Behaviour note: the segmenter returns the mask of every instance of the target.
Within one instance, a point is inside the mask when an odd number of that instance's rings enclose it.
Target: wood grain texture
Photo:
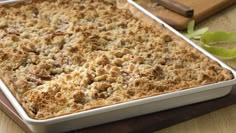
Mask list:
[[[155,3],[151,2],[153,0],[136,0],[137,2],[145,8],[147,9],[155,15],[162,19],[177,29],[182,30],[186,28],[189,21],[193,19],[198,23],[199,22],[219,11],[233,4],[234,3],[236,3],[236,0],[175,0],[178,2],[193,8],[194,10],[194,14],[193,18],[188,18],[178,14],[174,12],[157,5]]]
[[[24,133],[24,131],[13,121],[4,113],[0,110],[0,133]]]
[[[224,133],[235,133],[236,129],[236,105],[235,105],[228,107],[208,114],[194,119],[183,123],[178,124],[174,126],[164,129],[160,131],[154,132],[157,133],[174,133],[177,131],[181,133]]]

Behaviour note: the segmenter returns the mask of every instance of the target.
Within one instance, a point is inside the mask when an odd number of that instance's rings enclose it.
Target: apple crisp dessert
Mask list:
[[[116,2],[109,0],[36,0],[31,3],[12,6],[6,6],[0,7],[0,76],[31,118],[38,119],[45,119],[95,108],[129,101],[176,91],[223,81],[229,80],[233,78],[231,72],[223,68],[216,62],[210,59],[181,39],[160,25],[151,25],[133,16],[129,10],[121,10],[116,7]]]

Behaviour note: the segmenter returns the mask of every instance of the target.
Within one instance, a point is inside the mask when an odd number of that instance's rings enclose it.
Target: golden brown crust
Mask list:
[[[0,8],[0,71],[1,77],[31,117],[35,119],[44,119],[104,106],[120,103],[132,100],[166,93],[203,85],[232,79],[231,72],[223,68],[217,63],[211,60],[166,29],[159,25],[154,25],[146,24],[147,20],[143,22],[134,17],[130,11],[117,9],[115,2],[103,0],[98,1],[88,0],[54,0],[50,1],[42,0],[33,3],[19,6]]]

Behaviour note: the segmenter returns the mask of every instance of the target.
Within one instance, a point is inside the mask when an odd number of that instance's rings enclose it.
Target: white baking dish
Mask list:
[[[230,70],[234,74],[234,79],[227,81],[198,87],[189,89],[156,96],[141,99],[132,101],[109,106],[102,107],[90,110],[62,116],[48,119],[44,120],[36,120],[30,118],[4,83],[0,79],[0,86],[3,92],[7,97],[22,118],[25,123],[30,127],[33,132],[39,133],[48,132],[46,133],[57,132],[63,132],[96,125],[109,122],[123,119],[145,114],[159,111],[181,106],[195,103],[221,97],[227,95],[231,91],[232,87],[236,82],[236,73],[232,69],[216,58],[188,39],[161,20],[156,17],[131,0],[128,0],[128,2],[143,12],[148,16],[152,18],[158,22],[162,24],[168,29],[185,40],[191,45],[203,53],[210,58],[216,61],[223,67]]]

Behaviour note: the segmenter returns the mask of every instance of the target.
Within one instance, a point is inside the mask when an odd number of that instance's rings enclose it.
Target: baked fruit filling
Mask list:
[[[116,3],[110,0],[37,0],[32,3],[6,7],[0,7],[0,76],[30,116],[35,119],[45,119],[71,113],[79,112],[90,109],[157,95],[204,85],[232,79],[231,72],[223,68],[216,62],[210,59],[170,32],[160,25],[150,25],[134,17],[129,10],[123,10],[116,8]]]

